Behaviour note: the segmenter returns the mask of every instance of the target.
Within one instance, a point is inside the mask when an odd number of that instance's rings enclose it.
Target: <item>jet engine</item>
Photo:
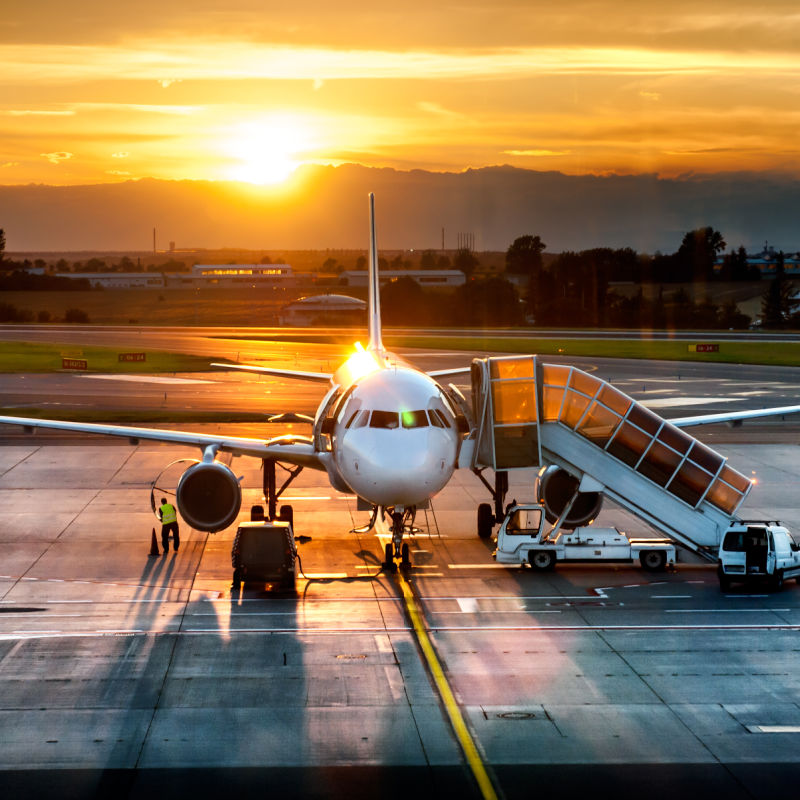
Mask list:
[[[558,466],[550,466],[539,475],[538,488],[538,502],[544,506],[547,520],[552,524],[556,522],[579,485],[580,480]],[[580,492],[562,525],[563,528],[570,529],[587,524],[597,517],[602,507],[603,495],[599,492]]]
[[[240,484],[232,471],[225,465],[216,461],[203,461],[193,465],[184,472],[179,481],[176,494],[176,502],[181,515],[190,526],[201,531],[214,533],[228,527],[236,518],[240,510],[242,498]]]

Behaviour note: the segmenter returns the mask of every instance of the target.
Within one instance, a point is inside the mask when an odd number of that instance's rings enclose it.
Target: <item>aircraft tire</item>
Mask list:
[[[394,561],[394,549],[393,544],[390,542],[385,545],[385,559],[382,567],[388,572],[393,573],[397,571],[397,566]]]
[[[278,519],[280,520],[289,522],[293,531],[293,506],[286,504],[288,505],[282,505],[279,510]]]
[[[400,568],[406,571],[411,570],[411,565],[409,549],[408,543],[403,543],[401,549],[401,561]]]
[[[477,531],[480,538],[485,539],[490,538],[492,531],[494,522],[494,518],[490,504],[483,503],[478,506],[477,513]]]

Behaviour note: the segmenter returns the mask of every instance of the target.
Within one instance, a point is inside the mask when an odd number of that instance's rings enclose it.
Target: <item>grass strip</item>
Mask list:
[[[490,352],[570,356],[748,364],[783,366],[800,366],[800,341],[736,341],[715,339],[714,333],[702,334],[694,341],[675,340],[596,339],[588,338],[522,336],[429,334],[419,335],[400,335],[384,332],[383,340],[387,347],[461,351],[473,353]],[[260,341],[339,344],[343,343],[341,334],[314,334],[285,335],[242,337]],[[713,343],[719,346],[718,352],[691,352],[690,345],[698,343]]]
[[[212,359],[208,357],[154,350],[139,350],[93,346],[77,346],[73,344],[45,343],[6,341],[0,344],[0,373],[23,372],[28,373],[64,371],[64,358],[86,363],[86,368],[76,371],[94,373],[135,374],[212,371],[210,365]],[[120,361],[120,354],[144,355],[145,361]]]

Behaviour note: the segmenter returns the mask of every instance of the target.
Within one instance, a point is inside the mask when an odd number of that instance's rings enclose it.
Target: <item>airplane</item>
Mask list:
[[[275,417],[313,423],[312,436],[284,435],[265,440],[138,427],[0,416],[0,424],[23,426],[27,430],[46,428],[120,437],[136,444],[143,440],[199,447],[203,455],[182,473],[176,489],[176,504],[183,519],[194,529],[212,533],[225,529],[237,519],[242,503],[240,480],[217,456],[223,452],[262,459],[264,496],[270,518],[292,519],[291,507],[277,508],[277,500],[304,467],[326,472],[332,488],[357,497],[359,510],[372,511],[368,530],[380,520],[391,524],[391,542],[386,544],[384,568],[394,572],[397,558],[404,569],[410,566],[408,547],[403,534],[413,529],[414,515],[447,485],[459,465],[461,448],[470,431],[471,410],[465,398],[453,384],[444,385],[439,380],[469,372],[471,367],[422,371],[385,349],[382,339],[374,194],[369,194],[368,341],[365,348],[357,342],[353,352],[332,374],[249,365],[213,363],[214,367],[324,383],[329,386],[313,418],[290,414]],[[478,507],[478,534],[489,537],[492,523],[499,520],[508,485],[507,472],[496,471],[493,487],[473,465],[472,469],[496,500],[494,517],[488,503]],[[741,423],[743,419],[800,412],[800,405],[777,408],[690,417],[670,421],[678,428],[713,422]],[[553,464],[540,487],[557,486],[572,477]],[[584,516],[596,514],[600,504],[591,496],[582,504],[576,490],[575,509],[586,507]],[[276,481],[276,464],[286,465],[289,476],[279,488]],[[580,513],[571,521],[578,525],[586,523]]]

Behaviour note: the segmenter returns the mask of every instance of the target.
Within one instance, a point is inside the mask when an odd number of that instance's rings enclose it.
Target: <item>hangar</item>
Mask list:
[[[338,325],[363,324],[366,316],[367,303],[357,298],[339,294],[324,294],[326,295],[305,296],[284,306],[281,310],[279,317],[279,325],[301,326],[318,324],[322,323]]]

